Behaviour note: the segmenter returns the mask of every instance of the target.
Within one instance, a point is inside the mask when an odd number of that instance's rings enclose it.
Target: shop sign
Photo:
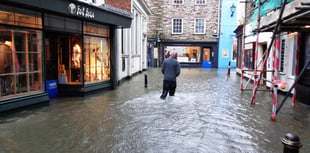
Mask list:
[[[84,6],[79,5],[72,3],[71,2],[68,6],[68,10],[70,14],[75,15],[81,17],[88,18],[92,19],[95,18],[95,13],[88,8]]]

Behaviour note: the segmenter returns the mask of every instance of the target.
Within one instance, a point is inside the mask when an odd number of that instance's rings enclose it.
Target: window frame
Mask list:
[[[195,0],[195,5],[206,5],[206,0],[203,0],[204,3],[197,3],[199,2],[197,1],[202,2],[202,0]]]
[[[183,18],[172,18],[172,34],[183,34]],[[181,32],[180,33],[174,32],[174,20],[176,19],[180,19],[181,21]]]
[[[195,18],[194,27],[194,34],[206,34],[206,19],[204,18]],[[201,19],[203,20],[203,32],[202,33],[198,33],[197,30],[197,20],[198,20]]]
[[[286,41],[285,39],[281,39],[280,42],[280,46],[279,57],[278,57],[280,61],[279,64],[279,70],[277,70],[281,73],[285,73],[284,64],[285,64],[285,60],[286,52],[285,53],[286,47]]]
[[[6,72],[0,73],[0,79],[1,83],[0,92],[0,99],[4,99],[18,96],[23,95],[30,95],[35,93],[44,92],[43,77],[43,58],[42,52],[43,48],[42,39],[42,30],[29,29],[25,28],[7,28],[0,26],[0,30],[6,31],[10,33],[10,35],[6,41],[0,44],[7,46],[11,50],[1,51],[1,53],[5,53],[11,57],[10,64],[10,71]],[[22,42],[21,45],[17,45],[19,41]],[[5,92],[5,88],[10,89]],[[0,65],[1,66],[5,65]]]
[[[184,4],[184,0],[172,0],[172,4],[175,5],[183,5]],[[181,3],[176,3],[176,1],[181,1]]]

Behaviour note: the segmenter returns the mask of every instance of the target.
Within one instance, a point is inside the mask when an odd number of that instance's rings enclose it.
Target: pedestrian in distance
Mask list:
[[[169,96],[174,96],[175,90],[177,86],[176,81],[177,76],[181,75],[180,74],[180,64],[177,60],[177,53],[175,52],[173,52],[169,58],[165,59],[162,65],[161,72],[162,72],[164,76],[163,83],[163,88],[162,95],[159,97],[164,100],[169,92]]]

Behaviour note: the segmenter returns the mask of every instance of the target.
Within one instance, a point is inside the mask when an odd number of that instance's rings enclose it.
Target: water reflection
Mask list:
[[[309,107],[298,102],[294,108],[287,102],[278,114],[276,123],[270,120],[272,101],[272,95],[268,92],[258,92],[255,105],[250,105],[251,92],[243,92],[239,91],[240,83],[239,77],[233,73],[226,82],[225,77],[226,70],[206,69],[182,69],[182,73],[178,80],[176,95],[165,100],[160,100],[162,77],[159,69],[151,69],[144,73],[148,76],[148,88],[144,88],[144,74],[138,75],[120,85],[116,90],[86,97],[74,98],[59,98],[52,101],[50,106],[34,110],[21,112],[13,116],[1,118],[0,123],[0,152],[54,152],[131,152],[135,153],[156,152],[161,153],[182,152],[186,153],[193,152],[283,152],[283,146],[279,138],[290,132],[297,134],[304,145],[299,152],[310,152],[310,134],[307,130],[310,126],[310,118]]]

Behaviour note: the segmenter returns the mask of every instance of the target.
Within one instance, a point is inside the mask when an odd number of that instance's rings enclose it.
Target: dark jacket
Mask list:
[[[166,59],[163,63],[161,70],[161,71],[164,75],[164,80],[172,81],[176,81],[176,77],[179,76],[180,72],[180,66],[179,62],[175,58],[171,56],[170,58]]]

